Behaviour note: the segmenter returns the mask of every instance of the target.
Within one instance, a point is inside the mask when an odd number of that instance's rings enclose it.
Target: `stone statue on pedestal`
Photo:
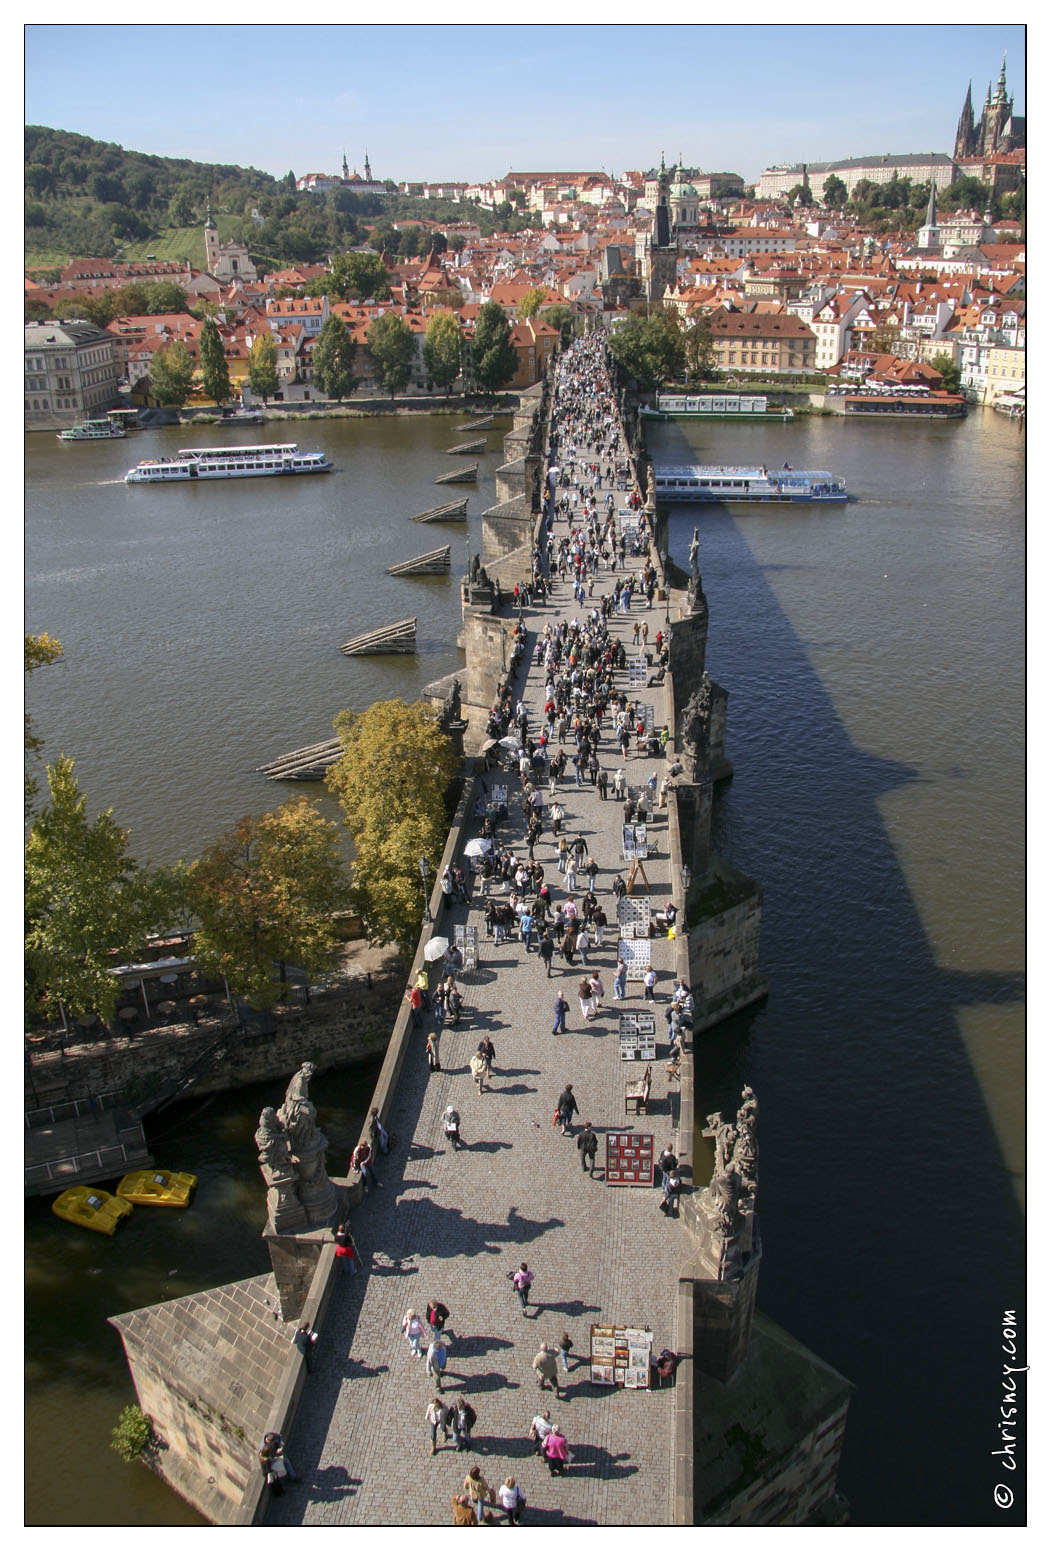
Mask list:
[[[292,1158],[289,1137],[274,1109],[268,1106],[262,1110],[255,1138],[261,1170],[267,1188],[268,1226],[275,1232],[294,1232],[307,1226],[307,1216],[298,1194],[298,1174]]]
[[[688,700],[684,713],[682,729],[682,755],[687,781],[698,782],[707,779],[710,757],[710,735],[712,696],[712,684],[706,668],[702,674],[701,683]]]
[[[297,1172],[299,1198],[311,1224],[315,1226],[329,1221],[335,1214],[338,1203],[334,1187],[326,1172],[325,1157],[328,1141],[316,1126],[316,1109],[307,1096],[310,1079],[317,1075],[317,1067],[305,1061],[289,1083],[284,1103],[277,1114],[287,1133]]]
[[[698,564],[699,544],[699,530],[695,526],[689,552],[689,558],[691,573],[691,577],[700,582],[700,576]]]
[[[753,1091],[745,1086],[735,1122],[725,1122],[718,1113],[708,1116],[703,1134],[713,1137],[715,1144],[715,1163],[711,1183],[698,1197],[699,1216],[707,1235],[702,1251],[718,1280],[738,1278],[753,1247],[756,1185],[756,1135],[757,1103]]]

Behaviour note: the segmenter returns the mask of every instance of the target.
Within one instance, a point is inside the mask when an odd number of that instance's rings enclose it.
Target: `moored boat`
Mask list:
[[[225,479],[279,475],[311,474],[331,471],[333,466],[323,452],[301,452],[295,443],[238,447],[180,449],[174,456],[143,460],[127,472],[124,482],[172,482],[196,479]]]
[[[122,438],[126,435],[124,426],[104,418],[81,421],[70,428],[57,433],[57,439],[65,443],[93,440]]]
[[[132,1214],[133,1206],[128,1202],[97,1188],[85,1186],[73,1186],[58,1196],[52,1204],[52,1212],[64,1220],[112,1236],[125,1218]]]
[[[766,395],[749,395],[737,393],[708,393],[696,395],[678,395],[658,394],[655,408],[647,406],[641,407],[640,416],[663,421],[704,419],[742,421],[752,423],[786,422],[794,418],[794,412],[789,408],[778,406],[770,407]]]
[[[848,499],[845,480],[826,471],[796,470],[786,464],[780,469],[768,469],[765,465],[737,466],[713,466],[697,465],[654,467],[657,501],[740,503],[750,504],[775,502],[842,503]]]
[[[190,1204],[197,1187],[197,1175],[166,1170],[147,1169],[129,1173],[123,1177],[117,1187],[116,1194],[120,1199],[133,1205],[184,1208]]]

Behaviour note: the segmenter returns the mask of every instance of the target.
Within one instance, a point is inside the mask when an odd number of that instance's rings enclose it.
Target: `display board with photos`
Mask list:
[[[651,966],[650,943],[648,939],[636,939],[630,940],[621,938],[618,942],[618,958],[624,961],[626,968],[626,977],[628,981],[642,981]]]
[[[617,912],[619,935],[626,939],[650,939],[651,904],[648,896],[633,896],[625,895],[618,901]]]
[[[649,855],[649,848],[647,834],[647,827],[645,823],[622,824],[622,854],[625,861],[633,860],[637,857],[644,859]]]
[[[656,1060],[656,1020],[654,1014],[640,1013],[621,1014],[619,1021],[619,1036],[620,1056],[621,1060],[638,1060],[650,1062]]]
[[[606,1184],[620,1186],[652,1185],[654,1176],[654,1143],[652,1135],[623,1131],[606,1133]]]
[[[601,1326],[592,1325],[590,1339],[590,1376],[593,1383],[612,1387],[616,1386],[635,1389],[649,1389],[653,1338],[652,1332],[636,1327]]]
[[[454,926],[454,935],[455,945],[462,952],[464,970],[476,970],[478,966],[478,951],[477,926],[458,924]]]

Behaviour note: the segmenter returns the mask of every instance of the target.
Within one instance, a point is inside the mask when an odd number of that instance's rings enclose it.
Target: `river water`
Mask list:
[[[698,1114],[733,1106],[745,1080],[760,1097],[761,1307],[856,1384],[840,1481],[858,1525],[1012,1523],[994,1504],[1002,1312],[1023,1306],[1023,862],[1024,436],[1007,420],[979,410],[959,425],[804,419],[787,426],[658,426],[650,436],[655,458],[827,468],[846,477],[854,499],[845,509],[677,509],[672,520],[672,552],[683,564],[695,524],[710,612],[708,668],[730,692],[727,747],[736,772],[715,801],[716,849],[762,883],[768,1002],[704,1037],[698,1052]],[[385,566],[451,539],[456,578],[493,494],[500,436],[493,432],[467,526],[413,526],[405,518],[458,492],[431,482],[448,469],[458,416],[299,423],[287,436],[327,451],[341,470],[332,476],[180,488],[125,487],[119,477],[135,459],[233,433],[166,431],[73,448],[41,436],[27,441],[27,627],[59,637],[65,660],[34,675],[29,704],[48,756],[71,753],[92,811],[111,805],[141,861],[190,857],[237,818],[285,795],[252,771],[277,753],[325,737],[336,710],[419,688],[460,665],[456,580],[386,578]],[[114,1242],[61,1225],[40,1201],[28,1205],[30,1523],[197,1523],[194,1514],[144,1472],[125,1467],[105,1445],[131,1386],[106,1315],[252,1273],[264,1265],[259,1187],[250,1136],[269,1089],[184,1106],[159,1117],[158,1161],[203,1175],[193,1210],[158,1224],[141,1211]],[[338,644],[353,633],[410,613],[419,618],[416,658],[343,659]],[[318,1105],[329,1138],[349,1139],[373,1078],[362,1071],[330,1074]],[[57,1481],[51,1449],[58,1434],[74,1443]]]

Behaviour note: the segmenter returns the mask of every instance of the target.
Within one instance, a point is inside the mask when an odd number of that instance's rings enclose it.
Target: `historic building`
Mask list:
[[[112,335],[87,321],[65,320],[26,324],[25,329],[25,428],[30,429],[73,424],[76,420],[97,417],[117,402],[119,369],[115,357],[115,343]]]
[[[235,242],[222,242],[212,217],[209,203],[207,207],[204,233],[206,261],[206,268],[209,274],[222,283],[230,283],[237,280],[254,281],[258,275],[245,244]]]
[[[957,129],[953,156],[956,160],[999,155],[1024,148],[1026,143],[1026,120],[1014,115],[1013,98],[1008,95],[1006,84],[1006,57],[1005,53],[995,92],[990,83],[980,116],[976,119],[973,110],[970,82]]]

